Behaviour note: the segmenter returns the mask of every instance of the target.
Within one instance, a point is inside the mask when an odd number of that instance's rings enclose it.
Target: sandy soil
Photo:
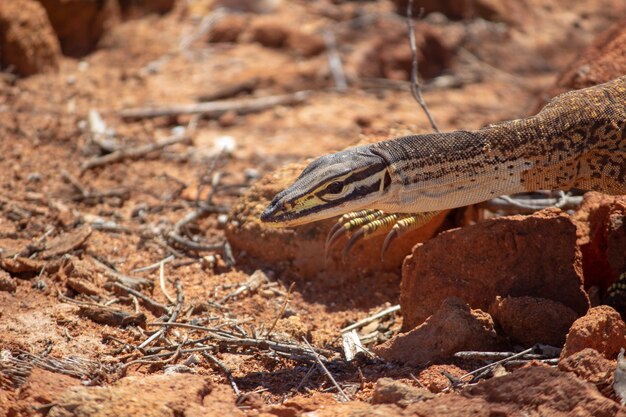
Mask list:
[[[25,77],[4,56],[0,76],[0,376],[0,415],[108,415],[104,410],[65,406],[87,400],[143,415],[245,414],[290,416],[334,406],[341,398],[325,374],[315,367],[303,339],[327,355],[329,370],[353,401],[355,413],[371,401],[376,382],[384,377],[437,393],[449,386],[450,381],[484,362],[449,358],[416,366],[360,356],[352,362],[344,361],[340,329],[400,301],[400,255],[386,270],[368,269],[356,279],[322,276],[317,280],[284,263],[247,254],[242,243],[224,246],[234,215],[228,213],[260,178],[285,165],[363,142],[431,129],[409,90],[410,53],[404,20],[392,2],[306,1],[258,2],[273,11],[266,14],[219,9],[216,1],[181,1],[155,9],[138,2],[126,8],[80,13],[103,27],[97,45],[77,58],[60,54],[69,46],[54,39],[31,41],[57,43],[50,63],[29,67]],[[525,116],[544,100],[561,72],[606,28],[620,17],[620,2],[590,3],[529,0],[513,10],[494,0],[494,8],[456,20],[441,13],[428,13],[416,26],[425,99],[442,130],[473,129],[492,122]],[[232,100],[293,94],[299,91],[311,91],[302,103],[279,105],[245,115],[232,111],[210,116],[173,115],[150,118],[122,117],[127,109],[195,104],[200,100]],[[358,330],[370,348],[393,337],[403,325],[397,312]],[[86,165],[101,157],[174,137],[180,140],[168,147],[92,167]],[[333,34],[349,86],[338,92],[329,64],[324,32]],[[280,242],[249,234],[247,244],[277,254]],[[463,212],[455,212],[429,234],[464,225]],[[204,328],[170,327],[155,340],[148,340],[175,311],[176,322]],[[180,344],[210,336],[201,351],[190,351]],[[600,395],[592,401],[612,416],[614,402]],[[202,215],[178,228],[177,223],[202,207]],[[266,340],[296,348],[277,353]],[[56,15],[55,31],[74,15]],[[111,395],[87,389],[89,385],[111,387]],[[177,396],[186,400],[157,407],[162,399]],[[107,128],[100,132],[93,122],[97,112]],[[573,376],[563,386],[584,384]],[[411,415],[433,415],[423,409],[414,409]],[[159,281],[159,262],[163,261],[163,286]],[[144,357],[178,349],[174,355]],[[139,403],[126,402],[127,389]],[[312,257],[307,268],[325,261]]]

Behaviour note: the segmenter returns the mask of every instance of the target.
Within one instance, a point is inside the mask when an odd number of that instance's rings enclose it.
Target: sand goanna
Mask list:
[[[261,220],[275,226],[292,226],[343,215],[330,233],[327,246],[332,246],[341,236],[352,235],[349,245],[361,238],[388,232],[383,249],[397,236],[428,221],[440,210],[454,208],[481,202],[500,195],[540,190],[577,188],[585,190],[595,190],[614,195],[626,194],[626,75],[607,83],[563,94],[553,99],[536,116],[494,124],[475,131],[458,131],[402,137],[349,149],[320,157],[309,164],[292,185],[277,195],[261,215]]]

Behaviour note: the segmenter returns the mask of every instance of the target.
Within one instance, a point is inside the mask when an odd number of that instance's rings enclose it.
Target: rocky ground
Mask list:
[[[297,175],[309,158],[353,145],[432,129],[410,92],[411,57],[402,1],[102,0],[25,0],[0,2],[0,384],[0,416],[206,415],[323,416],[347,415],[476,416],[607,416],[626,415],[621,402],[626,371],[617,354],[626,343],[623,307],[607,290],[626,270],[626,197],[586,193],[581,205],[564,211],[552,208],[534,214],[493,212],[483,205],[451,210],[394,243],[382,262],[378,257],[382,238],[358,243],[345,263],[338,249],[324,261],[324,242],[332,220],[290,229],[269,229],[257,219],[265,204]],[[420,74],[426,102],[442,130],[474,129],[492,122],[530,115],[557,93],[606,81],[626,73],[626,4],[620,0],[583,1],[415,0],[425,14],[415,22]],[[503,352],[522,352],[498,366]]]

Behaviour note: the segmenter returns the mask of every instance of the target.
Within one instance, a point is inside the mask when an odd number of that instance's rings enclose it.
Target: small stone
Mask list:
[[[233,10],[255,13],[270,13],[274,11],[282,4],[283,0],[215,0],[215,7],[224,7]]]
[[[382,378],[377,381],[373,391],[372,400],[372,404],[395,404],[404,408],[410,404],[434,398],[436,395],[423,388],[419,388],[408,385],[399,381],[394,380],[390,378]]]
[[[565,372],[571,372],[580,378],[593,384],[606,396],[611,395],[613,380],[613,373],[616,368],[615,362],[607,359],[600,354],[597,350],[590,348],[586,348],[559,361],[558,369]]]
[[[611,360],[615,359],[621,348],[626,346],[626,326],[619,313],[609,306],[603,305],[590,309],[588,313],[574,322],[566,338],[566,342],[561,354],[561,361],[568,357],[587,348],[591,348],[596,350],[605,358]]]
[[[242,15],[236,14],[228,14],[217,21],[208,34],[208,42],[215,43],[233,43],[237,41],[248,25],[248,19]]]
[[[16,291],[17,287],[16,281],[9,275],[6,271],[0,270],[0,291],[3,291],[13,293]]]
[[[455,297],[449,297],[444,301],[439,309],[421,325],[406,333],[400,334],[373,349],[374,353],[389,361],[398,361],[411,366],[422,366],[428,363],[449,358],[456,352],[466,350],[494,350],[497,346],[497,339],[493,321],[490,315],[480,310],[471,310],[465,301]]]

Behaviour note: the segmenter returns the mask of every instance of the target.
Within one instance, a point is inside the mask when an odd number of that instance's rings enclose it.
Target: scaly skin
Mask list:
[[[309,165],[292,186],[278,194],[262,215],[262,220],[280,226],[303,224],[362,209],[380,209],[387,213],[421,213],[453,208],[481,202],[500,195],[544,189],[562,189],[575,188],[600,191],[609,194],[626,194],[626,75],[608,83],[567,93],[555,98],[535,116],[491,125],[479,130],[409,136],[349,149],[317,159]]]
[[[535,116],[496,124],[471,132],[466,131],[405,137],[370,145],[372,151],[382,156],[388,163],[393,183],[399,184],[397,200],[386,210],[394,212],[418,212],[458,207],[487,200],[502,195],[546,189],[562,189],[575,188],[600,191],[610,194],[626,194],[626,76],[609,83],[564,94],[554,99]]]

